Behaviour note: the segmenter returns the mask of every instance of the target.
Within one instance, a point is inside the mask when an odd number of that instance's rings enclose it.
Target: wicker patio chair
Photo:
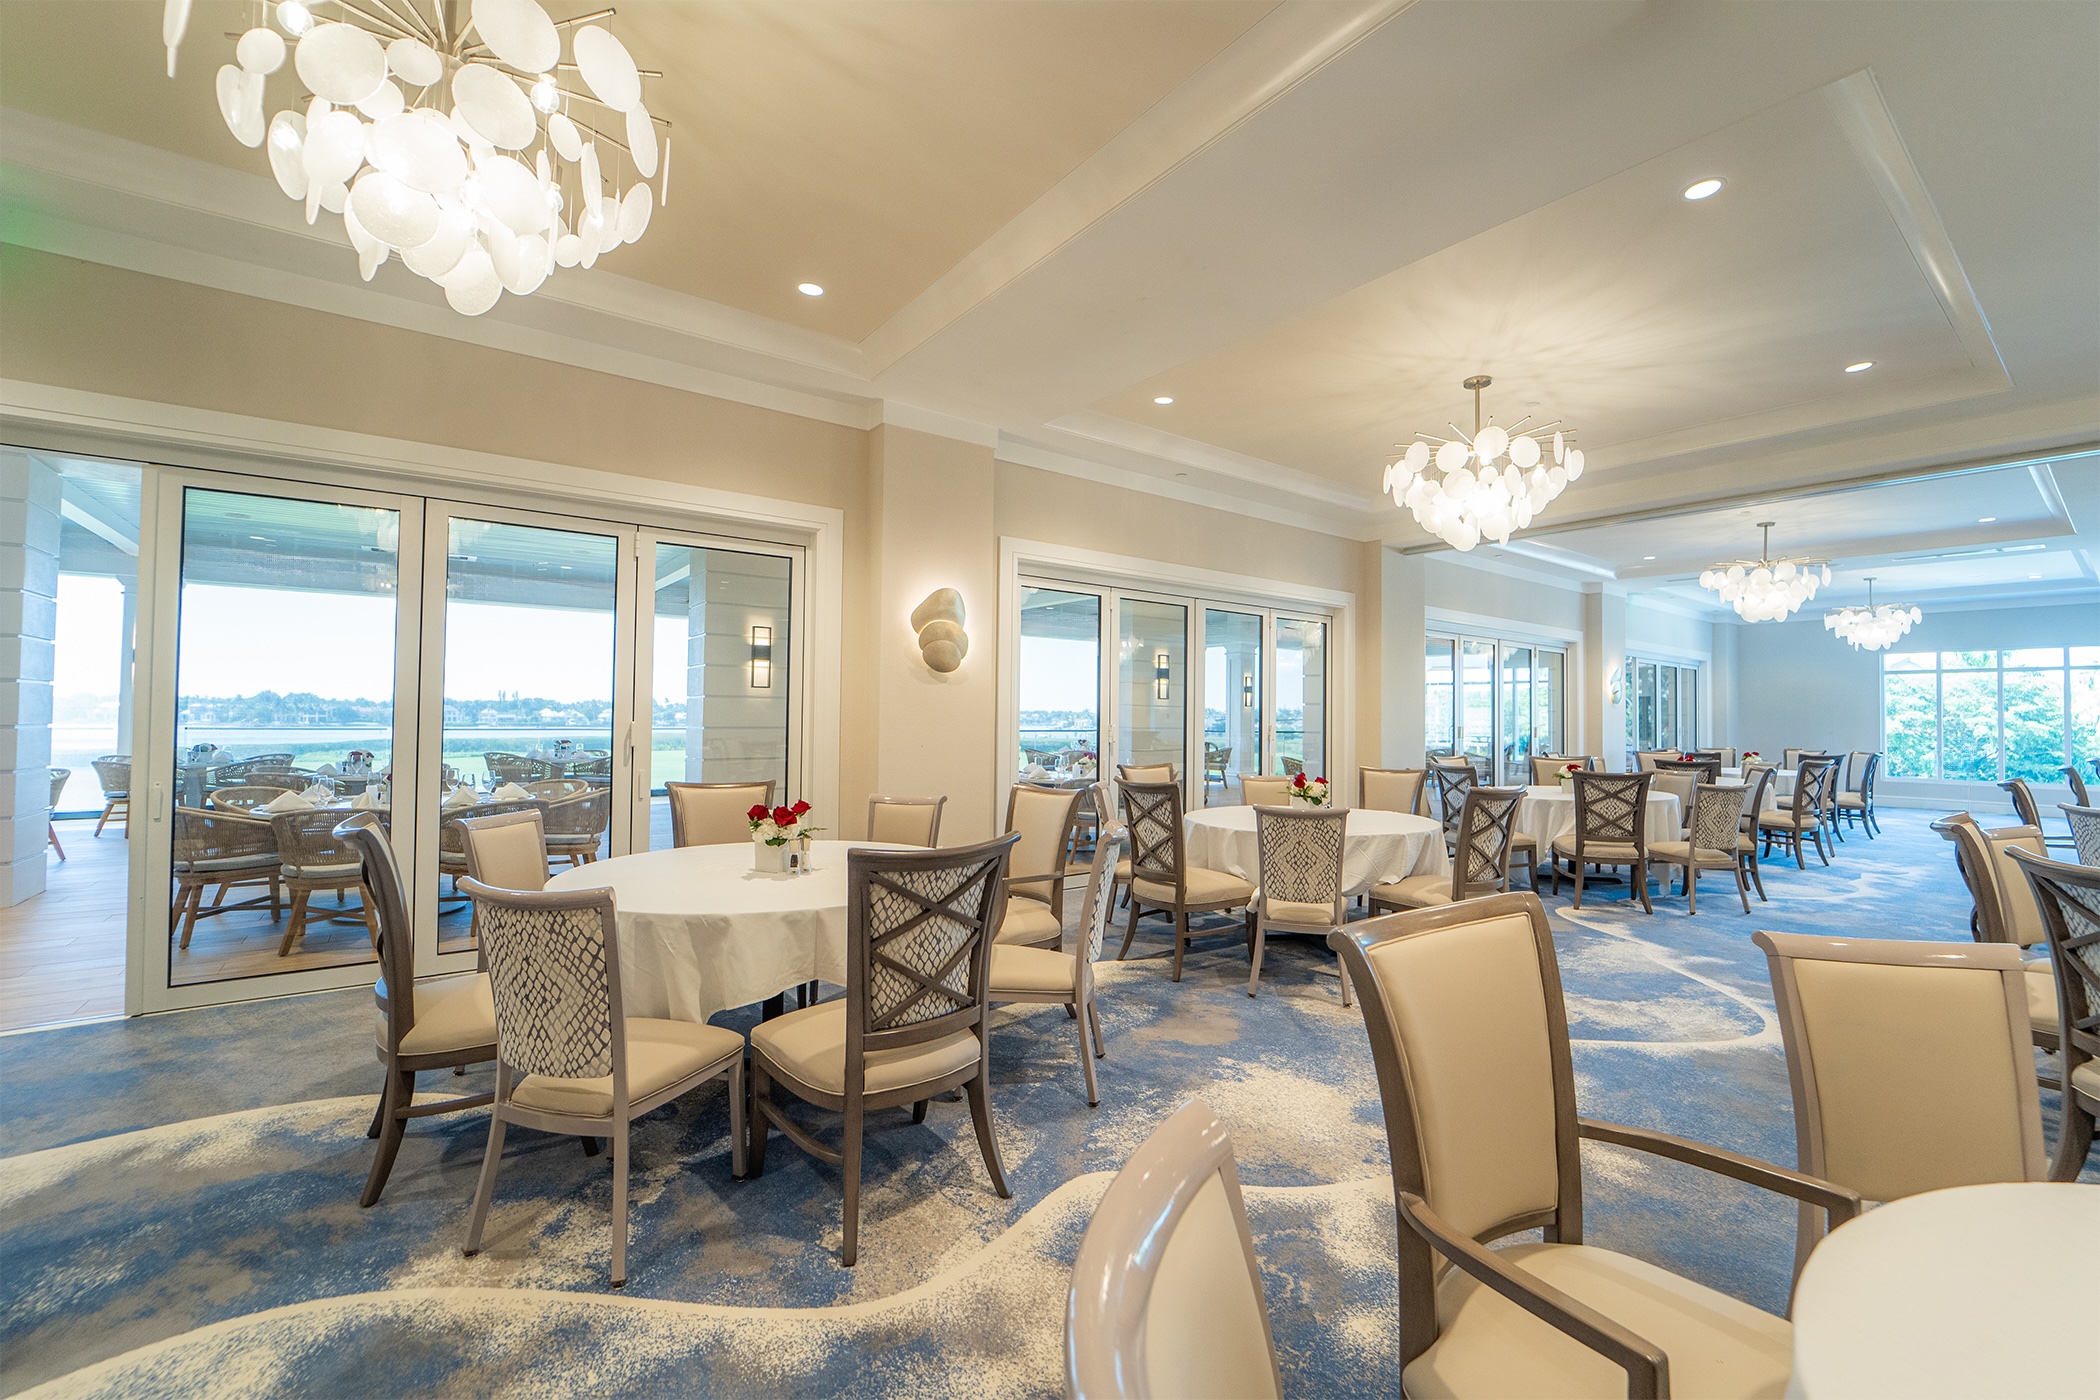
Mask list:
[[[1768,855],[1775,841],[1786,846],[1796,858],[1798,868],[1805,870],[1804,841],[1813,840],[1823,865],[1829,865],[1829,851],[1823,835],[1825,827],[1823,814],[1834,765],[1831,760],[1808,757],[1799,763],[1789,807],[1783,811],[1759,811],[1758,826]]]
[[[842,1263],[850,1268],[857,1259],[863,1135],[868,1111],[911,1104],[913,1121],[922,1123],[932,1096],[959,1085],[967,1091],[982,1155],[998,1196],[1009,1197],[990,1114],[986,1012],[989,956],[1002,904],[999,895],[1009,852],[1019,838],[1010,834],[979,845],[930,851],[849,851],[846,996],[761,1022],[751,1034],[752,1105],[750,1175],[762,1174],[772,1126],[813,1156],[841,1167],[844,1180]],[[770,1089],[776,1082],[809,1105],[843,1116],[842,1148],[828,1148],[772,1101]]]
[[[290,751],[257,755],[216,765],[205,773],[205,788],[246,785],[259,778],[271,775],[289,775],[295,772],[294,756]]]
[[[241,812],[253,812],[256,808],[268,804],[292,789],[288,783],[280,784],[260,779],[243,785],[214,788],[205,796],[205,806],[214,809]]]
[[[2058,1140],[2049,1176],[2053,1182],[2076,1182],[2090,1155],[2100,1108],[2100,869],[2088,864],[2073,865],[2040,857],[2028,850],[2014,849],[2007,853],[2028,879],[2043,919],[2055,968],[2064,1088]]]
[[[543,808],[545,854],[548,860],[565,859],[573,866],[596,861],[611,823],[612,795],[610,788],[596,788],[579,795],[547,803]]]
[[[335,828],[343,820],[343,813],[322,808],[272,814],[269,818],[281,861],[280,874],[291,897],[289,922],[280,944],[279,956],[287,956],[313,919],[311,896],[324,892],[355,893],[359,902],[355,910],[339,910],[321,915],[322,922],[336,922],[356,917],[376,939],[369,889],[365,886],[362,861],[358,850],[335,836]]]
[[[49,767],[50,780],[49,801],[47,812],[47,836],[49,844],[56,850],[61,861],[66,860],[66,854],[58,836],[53,818],[58,810],[61,797],[72,770],[58,767]]]
[[[1216,912],[1245,907],[1245,937],[1251,954],[1254,933],[1253,886],[1230,874],[1187,864],[1181,791],[1178,785],[1124,783],[1118,788],[1132,845],[1128,927],[1118,959],[1126,956],[1140,919],[1148,909],[1169,916],[1173,924],[1172,980],[1179,982],[1188,938],[1188,915],[1197,912]]]
[[[1508,891],[1515,844],[1513,822],[1525,795],[1523,789],[1474,788],[1468,793],[1461,814],[1457,855],[1448,874],[1423,873],[1373,887],[1368,894],[1373,915],[1405,909],[1431,907]]]
[[[93,835],[99,837],[104,827],[114,816],[124,824],[128,833],[128,819],[132,761],[129,755],[106,755],[90,761],[104,795],[104,806]]]
[[[667,782],[665,786],[671,818],[674,847],[745,843],[752,838],[746,814],[752,806],[774,807],[775,782],[767,780],[760,782],[714,783]]]
[[[937,846],[940,824],[947,796],[929,798],[873,796],[869,799],[868,840],[930,848]]]
[[[1360,771],[1359,807],[1415,815],[1423,813],[1427,769],[1389,769],[1362,767]]]
[[[1033,946],[1062,946],[1066,853],[1081,811],[1100,801],[1099,783],[1073,789],[1017,784],[1010,791],[1004,833],[1018,837],[1009,858],[1003,914],[996,936],[1000,943]],[[1117,863],[1113,881],[1128,881],[1128,860]]]
[[[581,779],[595,786],[606,786],[610,784],[612,775],[612,758],[608,755],[583,759],[579,762],[570,762],[566,767],[566,776],[572,779]]]
[[[1280,758],[1280,763],[1285,777],[1294,777],[1304,772],[1303,761],[1286,755]]]
[[[1105,1057],[1105,1048],[1092,969],[1100,955],[1113,901],[1114,869],[1126,841],[1122,828],[1111,820],[1101,833],[1092,856],[1081,913],[1080,939],[1074,952],[994,941],[989,960],[989,1003],[1056,1003],[1065,1005],[1075,1020],[1078,1053],[1090,1108],[1100,1101],[1093,1058]]]
[[[531,760],[524,755],[498,751],[484,753],[485,765],[491,780],[498,784],[509,782],[522,783],[531,776]]]
[[[530,781],[520,785],[536,800],[547,803],[552,803],[588,794],[593,790],[594,785],[584,779],[573,777],[563,777]]]
[[[1254,935],[1247,988],[1249,997],[1257,996],[1268,935],[1271,931],[1326,936],[1343,926],[1347,919],[1346,898],[1343,892],[1346,811],[1263,806],[1255,808],[1259,881],[1254,898]],[[1341,971],[1341,1000],[1345,1008],[1353,1003],[1345,969]]]
[[[1611,774],[1585,772],[1574,775],[1574,829],[1553,838],[1550,854],[1553,865],[1553,893],[1558,896],[1561,876],[1559,861],[1564,857],[1573,863],[1573,907],[1580,909],[1586,870],[1590,865],[1630,867],[1629,901],[1637,896],[1646,912],[1653,913],[1647,890],[1646,806],[1653,773]]]
[[[198,919],[268,905],[274,923],[282,908],[280,857],[271,822],[241,814],[177,806],[173,823],[173,869],[177,885],[176,901],[171,914],[171,930],[180,927],[178,948],[188,949]],[[223,903],[232,888],[267,884],[269,893],[230,904]],[[205,888],[216,887],[217,893],[210,908],[201,907]]]
[[[1205,742],[1205,784],[1207,788],[1214,780],[1221,787],[1229,782],[1229,767],[1233,750],[1232,746],[1216,746]]]
[[[1702,870],[1727,870],[1733,873],[1744,913],[1750,913],[1742,847],[1748,843],[1740,831],[1740,820],[1747,794],[1746,787],[1702,783],[1695,789],[1690,826],[1683,840],[1656,842],[1648,847],[1650,860],[1682,868],[1688,915],[1696,915],[1697,874]],[[1668,893],[1666,874],[1664,892]]]

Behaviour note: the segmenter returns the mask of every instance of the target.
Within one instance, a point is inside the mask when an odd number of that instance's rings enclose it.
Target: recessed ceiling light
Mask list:
[[[814,283],[806,282],[798,285],[798,291],[809,297],[819,297],[824,295],[824,288],[820,285]]]
[[[1876,362],[1869,360],[1852,363],[1844,368],[1844,372],[1848,374],[1860,373],[1873,367]]]
[[[1643,562],[1653,561],[1658,557],[1650,555],[1651,556],[1643,556]]]
[[[1153,402],[1157,405],[1171,405],[1174,401],[1173,397],[1163,395],[1154,397]]]
[[[1697,201],[1706,199],[1719,192],[1723,187],[1725,182],[1718,178],[1707,178],[1694,183],[1684,190],[1683,196],[1686,200]]]
[[[1998,517],[1980,517],[1977,523],[1995,523]]]
[[[2040,580],[2043,576],[2039,573],[2030,573],[2028,576],[2030,580]]]
[[[263,542],[268,542],[266,537],[258,534],[252,534],[247,537],[252,541]]]

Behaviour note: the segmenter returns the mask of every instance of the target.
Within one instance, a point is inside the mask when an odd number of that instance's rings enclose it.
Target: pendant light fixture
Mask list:
[[[1769,532],[1776,522],[1768,521],[1757,524],[1763,534],[1760,558],[1717,564],[1699,575],[1699,586],[1718,593],[1744,620],[1752,622],[1783,620],[1814,597],[1819,587],[1830,582],[1831,574],[1827,561],[1796,558],[1775,560],[1770,557]]]
[[[1865,607],[1839,608],[1825,614],[1825,627],[1857,649],[1871,651],[1885,650],[1906,635],[1913,625],[1922,620],[1921,610],[1915,606],[1887,605],[1876,606],[1873,601],[1873,576],[1865,577],[1868,591],[1868,601]]]
[[[1384,472],[1383,490],[1412,512],[1416,521],[1459,551],[1471,550],[1483,539],[1505,544],[1513,530],[1524,528],[1584,470],[1584,452],[1572,446],[1573,432],[1556,421],[1528,428],[1530,414],[1505,430],[1484,414],[1481,392],[1492,384],[1492,377],[1480,373],[1461,382],[1475,397],[1475,429],[1470,436],[1453,424],[1450,439],[1422,432]]]

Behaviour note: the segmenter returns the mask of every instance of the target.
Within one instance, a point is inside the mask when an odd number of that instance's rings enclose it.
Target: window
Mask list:
[[[1530,757],[1560,752],[1564,706],[1565,653],[1528,643],[1472,637],[1429,636],[1425,641],[1426,701],[1425,752],[1434,755],[1464,753],[1495,782],[1519,785],[1529,783]]]
[[[1698,744],[1697,681],[1699,668],[1629,655],[1623,664],[1627,746],[1632,750],[1694,750]]]
[[[2053,783],[2066,763],[2085,767],[2100,750],[2100,647],[1889,653],[1883,659],[1883,741],[1890,777],[1993,782],[2012,777]]]

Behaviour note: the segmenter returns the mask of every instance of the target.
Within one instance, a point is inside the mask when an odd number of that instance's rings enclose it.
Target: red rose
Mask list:
[[[794,815],[799,816],[807,813],[811,808],[808,802],[799,800],[792,805],[791,810]]]
[[[1301,772],[1293,777],[1293,787],[1301,789],[1307,786],[1307,781],[1305,775]]]
[[[1315,782],[1322,785],[1326,785],[1328,782],[1327,777],[1321,776],[1314,779]]]
[[[784,806],[773,809],[772,818],[777,825],[783,826],[793,824],[796,819],[796,814],[789,808]]]
[[[762,821],[769,815],[768,810],[763,804],[753,806],[747,812],[747,819],[754,822]]]

